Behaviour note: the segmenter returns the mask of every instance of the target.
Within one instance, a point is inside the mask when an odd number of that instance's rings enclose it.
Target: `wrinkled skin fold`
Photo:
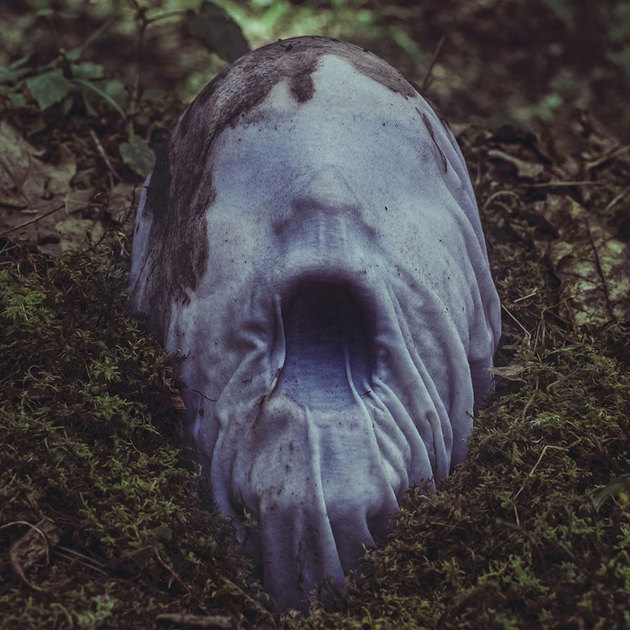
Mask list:
[[[310,590],[328,577],[339,586],[364,550],[383,536],[405,490],[420,483],[429,489],[465,457],[473,416],[493,389],[489,368],[500,333],[499,302],[490,274],[477,208],[466,167],[452,134],[416,90],[382,60],[352,45],[321,38],[298,38],[269,45],[242,58],[211,83],[181,117],[148,179],[137,216],[131,276],[134,310],[148,314],[167,351],[185,356],[179,372],[191,430],[220,510],[236,520],[246,511],[259,523],[259,533],[249,540],[250,549],[262,563],[265,587],[281,604],[305,609]]]

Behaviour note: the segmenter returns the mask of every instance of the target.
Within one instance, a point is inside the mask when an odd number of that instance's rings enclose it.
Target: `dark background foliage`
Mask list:
[[[135,2],[114,0],[95,3],[79,0],[15,0],[2,6],[4,64],[29,54],[31,67],[41,67],[60,53],[85,43],[87,36],[97,33],[81,57],[103,65],[107,73],[133,86],[139,63],[141,88],[190,98],[226,61],[232,60],[247,49],[282,37],[313,33],[326,34],[362,44],[385,57],[427,90],[450,119],[478,115],[495,122],[560,122],[577,106],[586,107],[627,142],[630,117],[627,106],[630,87],[630,3],[625,0],[435,0],[386,2],[381,0],[251,0],[247,2],[223,0],[199,10],[199,1],[154,0],[135,6]],[[216,5],[220,5],[238,22],[247,40],[243,39],[238,28]],[[144,30],[142,43],[137,38],[145,18],[155,20]]]

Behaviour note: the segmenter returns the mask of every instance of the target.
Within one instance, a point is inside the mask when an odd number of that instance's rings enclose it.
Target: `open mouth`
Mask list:
[[[278,384],[279,389],[299,404],[312,409],[333,409],[351,406],[357,402],[357,396],[368,390],[374,359],[373,339],[374,335],[374,317],[368,301],[359,287],[340,276],[328,277],[317,274],[296,279],[282,300],[282,318],[286,348],[285,360]]]
[[[303,265],[296,255],[276,266],[278,273],[265,288],[267,314],[274,307],[276,330],[264,329],[274,339],[270,345],[271,356],[264,354],[268,346],[261,343],[254,348],[276,372],[265,395],[252,397],[243,422],[240,407],[230,414],[223,443],[234,449],[231,460],[213,465],[214,480],[229,479],[228,491],[221,497],[231,513],[238,517],[242,505],[261,527],[250,539],[252,552],[263,568],[264,581],[283,596],[292,589],[300,599],[318,579],[330,577],[342,584],[344,571],[354,566],[365,545],[370,546],[389,529],[389,516],[398,509],[398,498],[409,485],[409,468],[416,448],[427,462],[420,474],[430,478],[426,449],[420,449],[409,415],[396,396],[396,382],[382,383],[393,353],[401,347],[397,333],[396,309],[385,279],[380,278],[378,260],[363,261],[345,253],[344,259],[320,261],[305,255]]]

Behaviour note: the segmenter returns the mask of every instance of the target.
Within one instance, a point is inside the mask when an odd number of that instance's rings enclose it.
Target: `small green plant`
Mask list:
[[[88,116],[97,116],[103,107],[110,109],[119,116],[126,129],[126,138],[119,143],[118,150],[124,164],[141,177],[146,176],[154,162],[154,155],[146,139],[137,133],[137,116],[142,95],[140,84],[141,60],[147,29],[164,20],[182,20],[190,35],[208,50],[229,61],[234,60],[250,49],[237,23],[222,9],[208,0],[201,2],[198,11],[184,10],[151,12],[136,0],[127,0],[128,7],[133,11],[132,20],[136,25],[136,48],[134,78],[130,83],[125,83],[118,78],[111,78],[105,65],[86,58],[90,48],[123,18],[122,8],[113,9],[113,15],[99,26],[78,46],[67,51],[53,24],[53,19],[62,20],[67,14],[52,8],[38,10],[38,16],[51,19],[51,31],[57,41],[57,56],[42,65],[35,63],[31,54],[0,67],[0,95],[4,95],[15,109],[27,109],[35,107],[39,114],[39,125],[34,129],[43,128],[51,117],[65,118],[76,108],[82,108]],[[3,164],[4,168],[10,172],[10,165]]]

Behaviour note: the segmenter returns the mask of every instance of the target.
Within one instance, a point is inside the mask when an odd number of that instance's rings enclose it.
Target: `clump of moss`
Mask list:
[[[248,561],[240,554],[233,532],[206,495],[191,453],[183,447],[179,414],[173,402],[174,389],[168,360],[155,342],[143,335],[124,309],[124,272],[112,263],[107,245],[53,261],[5,241],[0,252],[0,423],[4,445],[0,452],[0,607],[3,627],[153,627],[157,614],[169,612],[219,613],[235,623],[251,624],[266,618],[264,593],[250,580]],[[20,567],[10,552],[34,525],[45,523],[54,529],[46,564],[44,552]]]
[[[613,326],[599,339],[581,335],[537,359],[530,355],[522,389],[505,393],[479,417],[467,459],[433,496],[412,490],[395,520],[394,532],[383,549],[369,551],[362,576],[351,584],[347,599],[335,612],[316,611],[307,625],[322,628],[403,627],[418,628],[629,627],[630,615],[627,604],[630,588],[630,378],[628,366],[605,354],[607,335],[627,344],[627,334]]]

